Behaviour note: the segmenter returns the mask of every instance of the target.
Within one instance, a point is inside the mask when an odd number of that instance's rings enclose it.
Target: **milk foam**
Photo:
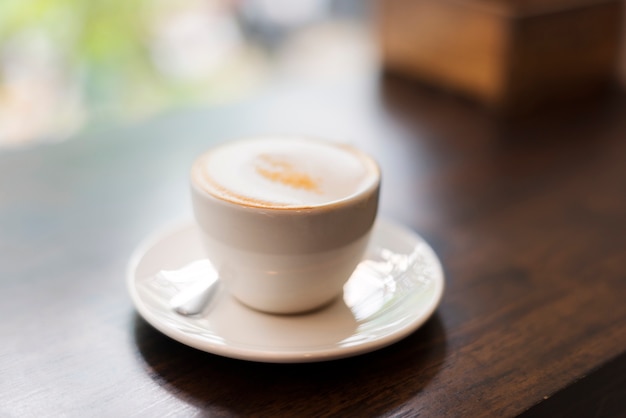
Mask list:
[[[209,193],[221,199],[249,206],[272,208],[301,208],[318,206],[340,201],[372,187],[378,180],[378,168],[370,158],[352,148],[321,141],[291,137],[263,137],[229,142],[210,151],[199,158],[194,165],[192,175],[195,183]]]

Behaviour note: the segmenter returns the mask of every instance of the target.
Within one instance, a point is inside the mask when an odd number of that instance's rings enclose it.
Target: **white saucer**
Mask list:
[[[423,324],[434,312],[440,301],[444,286],[443,272],[438,258],[426,242],[409,229],[379,219],[376,224],[367,253],[344,288],[344,295],[326,308],[304,315],[270,315],[253,310],[237,302],[218,285],[205,309],[196,316],[184,316],[174,311],[171,306],[172,297],[212,274],[212,266],[204,256],[198,230],[194,222],[180,224],[146,240],[135,253],[129,265],[127,281],[131,297],[140,315],[162,333],[184,344],[210,353],[233,358],[263,362],[284,363],[310,362],[342,358],[373,351],[393,343],[407,336]]]

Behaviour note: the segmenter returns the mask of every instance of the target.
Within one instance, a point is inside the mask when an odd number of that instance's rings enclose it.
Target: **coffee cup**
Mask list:
[[[260,311],[284,314],[300,313],[322,307],[341,295],[344,285],[364,255],[377,212],[380,183],[380,171],[375,161],[364,153],[350,146],[309,138],[282,136],[265,136],[228,141],[211,149],[195,160],[191,172],[191,185],[193,209],[207,254],[227,291],[243,304]]]

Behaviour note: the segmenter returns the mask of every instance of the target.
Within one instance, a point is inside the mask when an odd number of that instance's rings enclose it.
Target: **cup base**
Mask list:
[[[312,306],[303,307],[300,309],[295,310],[291,309],[283,310],[272,307],[268,308],[262,307],[257,307],[252,304],[247,303],[243,301],[236,296],[231,294],[230,296],[238,303],[245,307],[264,314],[286,316],[290,316],[305,315],[317,312],[323,310],[334,303],[338,299],[343,297],[343,291],[337,295],[319,304]]]
[[[244,305],[261,312],[276,314],[296,314],[309,312],[323,307],[342,295],[344,285],[355,271],[365,252],[369,241],[371,230],[361,237],[345,246],[323,252],[294,255],[264,254],[227,246],[203,234],[201,239],[220,280],[227,292]]]

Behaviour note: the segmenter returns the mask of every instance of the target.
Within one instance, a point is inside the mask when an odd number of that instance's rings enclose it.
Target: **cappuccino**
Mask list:
[[[273,209],[294,209],[311,208],[339,202],[358,194],[371,187],[379,180],[378,166],[367,156],[352,148],[327,142],[293,137],[263,137],[252,139],[235,141],[218,147],[201,156],[195,163],[192,170],[192,178],[196,185],[215,197],[237,204],[248,206]]]
[[[322,141],[291,137],[262,137],[228,142],[200,156],[192,166],[191,181],[192,200],[195,215],[208,257],[218,272],[220,281],[233,296],[250,307],[267,312],[280,313],[304,312],[322,306],[337,297],[364,253],[377,212],[380,177],[378,166],[370,157],[355,149]]]

